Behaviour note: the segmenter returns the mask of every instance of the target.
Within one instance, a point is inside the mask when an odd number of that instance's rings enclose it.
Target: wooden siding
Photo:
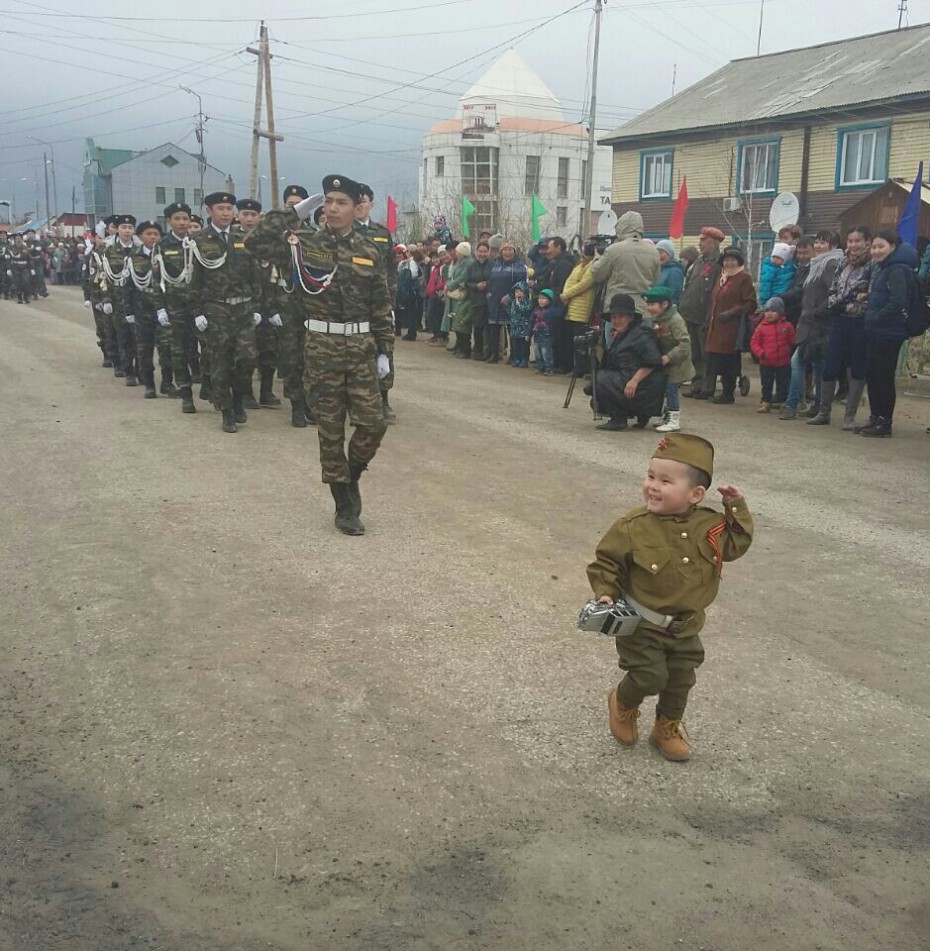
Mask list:
[[[650,142],[649,149],[668,147],[674,149],[672,199],[676,196],[683,176],[687,176],[690,200],[725,197],[736,193],[736,165],[740,141],[780,137],[781,143],[777,191],[800,192],[803,151],[803,127],[768,134],[731,135],[699,141]],[[921,158],[930,176],[930,111],[891,118],[889,177],[912,180]],[[861,124],[852,119],[811,125],[808,191],[811,200],[814,194],[836,190],[837,127]],[[639,202],[641,148],[618,148],[614,150],[612,197],[615,204],[627,205]],[[845,199],[836,202],[845,208],[854,202]],[[662,200],[652,200],[642,205],[662,205]],[[881,122],[880,118],[872,117],[868,122]]]

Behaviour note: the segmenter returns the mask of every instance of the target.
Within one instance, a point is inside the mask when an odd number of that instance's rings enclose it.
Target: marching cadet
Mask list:
[[[394,251],[395,245],[390,231],[383,225],[371,221],[370,217],[374,199],[374,193],[370,186],[360,182],[361,200],[356,207],[356,218],[355,227],[363,232],[378,248],[384,264],[388,283],[388,291],[391,309],[393,308],[396,295],[397,267],[397,258]],[[393,423],[397,418],[388,401],[388,394],[394,384],[394,374],[393,353],[389,356],[390,370],[386,377],[380,381],[383,416],[388,423]]]
[[[140,376],[145,389],[144,397],[148,399],[157,397],[154,376],[154,353],[157,348],[161,375],[160,393],[172,397],[180,397],[180,392],[174,387],[171,356],[171,336],[170,327],[165,326],[157,319],[160,297],[156,281],[155,250],[164,233],[158,221],[143,221],[136,227],[136,235],[142,244],[134,251],[129,260],[130,274],[129,294],[132,319],[127,318],[134,326],[137,349],[137,357]]]
[[[11,291],[12,279],[12,273],[9,261],[11,250],[8,233],[5,230],[0,232],[0,289],[5,300],[9,300]]]
[[[48,293],[45,274],[46,264],[46,257],[44,247],[33,229],[27,229],[25,233],[26,246],[31,258],[30,279],[31,297],[37,297],[48,298]]]
[[[93,236],[93,243],[83,256],[81,278],[85,307],[91,310],[94,320],[98,346],[103,355],[102,368],[113,368],[116,351],[116,340],[112,331],[109,318],[103,313],[103,291],[105,279],[101,257],[105,246],[105,238],[96,232]]]
[[[662,439],[652,456],[642,487],[644,504],[617,520],[597,546],[596,559],[587,568],[588,579],[598,601],[610,604],[621,598],[642,617],[633,633],[615,638],[620,668],[627,672],[618,687],[608,694],[609,724],[614,738],[625,747],[637,743],[639,706],[647,696],[658,695],[655,724],[648,741],[669,761],[687,761],[691,753],[683,718],[689,694],[696,681],[695,671],[704,661],[704,649],[699,635],[705,623],[705,611],[718,595],[723,565],[744,555],[752,544],[753,522],[741,489],[733,485],[719,485],[723,514],[702,504],[713,479],[714,447],[705,439],[692,435],[670,433]]]
[[[260,396],[256,403],[251,380],[244,401],[245,409],[256,409],[260,407],[277,408],[282,402],[273,394],[273,385],[277,356],[277,332],[283,321],[277,311],[277,270],[269,262],[259,261],[262,291],[259,307],[261,321],[256,328],[257,365],[260,379]],[[237,233],[245,235],[253,228],[260,218],[262,207],[257,200],[250,198],[237,200],[238,220]]]
[[[311,197],[281,211],[270,211],[245,240],[256,256],[272,261],[284,274],[293,269],[295,276],[294,294],[306,324],[305,373],[309,404],[317,420],[323,483],[328,483],[335,502],[335,525],[345,535],[363,535],[359,478],[375,456],[386,430],[378,379],[387,374],[394,341],[384,262],[377,246],[354,227],[356,209],[362,197],[361,185],[343,176],[329,174],[322,183],[326,212],[326,227],[318,232],[302,226],[317,204]],[[347,416],[356,427],[345,452]]]
[[[22,235],[15,234],[13,246],[9,252],[8,263],[8,269],[12,292],[16,295],[17,303],[30,304],[32,257],[24,242]]]
[[[127,320],[127,316],[132,316],[129,294],[131,285],[129,265],[129,259],[135,248],[134,230],[137,222],[133,215],[115,215],[113,222],[117,230],[114,242],[106,245],[101,256],[103,274],[102,295],[102,312],[109,318],[115,346],[114,376],[126,379],[126,386],[137,386],[135,335],[132,322]]]
[[[191,274],[191,253],[184,244],[191,218],[191,209],[186,203],[171,203],[163,211],[168,230],[156,248],[154,287],[157,303],[157,319],[161,327],[169,329],[171,344],[171,362],[183,413],[196,413],[191,387],[196,377],[200,378],[202,399],[206,399],[210,384],[208,362],[203,365],[198,355],[198,342],[192,309]]]
[[[261,294],[260,275],[257,260],[246,248],[243,235],[231,227],[235,212],[236,196],[227,192],[215,192],[203,199],[210,218],[210,224],[197,234],[191,243],[193,272],[191,286],[196,328],[205,335],[209,353],[213,405],[222,412],[222,430],[234,434],[248,419],[243,400],[249,387],[256,360],[255,326],[262,320],[258,310]]]
[[[309,422],[315,421],[307,406],[304,382],[304,357],[306,333],[303,310],[298,299],[297,285],[292,268],[292,264],[289,260],[284,268],[276,268],[279,274],[278,313],[282,323],[278,333],[278,372],[283,381],[284,396],[291,403],[291,425],[298,428],[306,428]],[[290,209],[300,202],[309,200],[309,193],[302,185],[289,185],[283,190],[283,201],[285,206]],[[305,227],[305,223],[301,221],[298,227]]]

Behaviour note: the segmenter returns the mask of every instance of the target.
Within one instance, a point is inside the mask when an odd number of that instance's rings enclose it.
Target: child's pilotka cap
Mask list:
[[[692,466],[704,472],[711,478],[713,477],[714,447],[708,440],[695,435],[679,433],[670,433],[663,437],[653,455],[654,458],[666,459]]]

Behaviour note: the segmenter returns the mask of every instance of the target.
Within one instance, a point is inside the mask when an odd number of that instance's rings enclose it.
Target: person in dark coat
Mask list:
[[[510,318],[511,289],[518,283],[527,280],[527,268],[516,256],[516,248],[512,241],[504,241],[499,250],[499,257],[493,261],[486,292],[488,316],[486,363],[498,363],[500,358],[501,329],[509,324]]]
[[[613,335],[610,347],[604,355],[601,368],[596,375],[596,394],[598,410],[609,416],[609,420],[596,428],[607,431],[627,430],[629,417],[637,417],[637,428],[645,428],[650,417],[661,415],[666,385],[666,375],[663,367],[661,350],[654,330],[643,323],[643,315],[637,311],[632,296],[627,294],[616,294],[610,301],[609,310]]]
[[[705,351],[707,358],[706,389],[694,398],[707,399],[719,404],[733,404],[736,384],[740,375],[740,358],[739,339],[742,322],[757,309],[757,297],[752,278],[745,268],[745,260],[740,250],[728,247],[721,256],[721,275],[711,294],[710,311],[705,340]],[[713,393],[718,375],[721,379],[722,393],[715,397]]]

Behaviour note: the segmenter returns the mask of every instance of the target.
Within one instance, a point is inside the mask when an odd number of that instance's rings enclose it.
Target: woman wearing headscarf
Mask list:
[[[745,259],[741,251],[735,248],[728,248],[721,255],[721,276],[712,290],[710,311],[705,340],[705,350],[707,357],[706,381],[710,384],[707,390],[694,398],[709,399],[716,404],[734,404],[734,391],[740,375],[741,355],[738,342],[742,322],[757,309],[757,296],[752,279],[745,267]],[[722,393],[714,396],[717,375],[721,377]]]

